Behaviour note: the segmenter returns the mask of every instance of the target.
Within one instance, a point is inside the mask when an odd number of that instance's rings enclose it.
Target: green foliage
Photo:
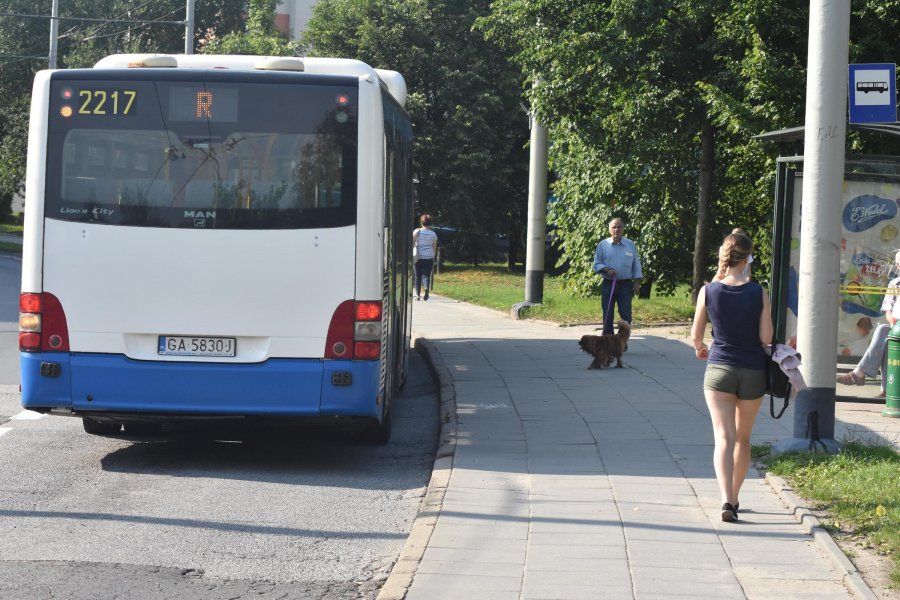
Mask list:
[[[28,113],[27,109],[29,104],[27,95],[22,94],[6,104],[0,106],[0,130],[3,134],[2,144],[0,144],[0,222],[11,216],[10,209],[13,198],[24,190],[25,163],[23,159],[27,153]]]
[[[491,38],[514,50],[527,72],[539,74],[530,99],[544,121],[551,124],[552,164],[559,177],[554,190],[559,199],[552,213],[564,255],[572,266],[566,277],[574,290],[595,294],[598,283],[589,266],[596,243],[607,234],[606,225],[612,216],[625,217],[629,235],[637,240],[646,271],[665,291],[690,278],[700,190],[700,135],[705,126],[715,137],[715,173],[710,210],[710,227],[696,233],[710,236],[697,260],[701,273],[711,270],[716,242],[735,225],[756,232],[771,208],[771,188],[747,184],[746,167],[767,185],[773,166],[758,147],[745,154],[734,149],[751,145],[750,136],[767,127],[756,122],[752,130],[734,125],[738,116],[744,116],[744,92],[730,65],[741,62],[746,47],[732,39],[730,16],[740,2],[685,0],[669,3],[604,2],[555,0],[497,0],[492,16],[480,22]]]
[[[136,20],[150,23],[83,23],[76,20],[61,20],[59,43],[60,68],[88,67],[104,56],[117,53],[182,53],[184,49],[184,25],[155,23],[151,21],[177,21],[185,17],[185,4],[183,0],[162,0],[154,3],[138,4],[124,0],[76,0],[61,4],[60,16]],[[243,0],[213,0],[195,3],[194,44],[204,46],[212,39],[240,29],[243,24]],[[48,36],[40,37],[43,43]]]
[[[566,278],[573,289],[584,294],[595,292],[597,282],[590,270],[592,252],[611,216],[622,216],[639,248],[648,274],[666,289],[690,279],[692,254],[695,276],[711,276],[718,241],[735,226],[745,228],[757,242],[755,276],[767,279],[771,239],[771,221],[776,149],[752,140],[752,135],[804,123],[806,50],[809,7],[805,0],[676,0],[672,2],[573,0],[496,0],[492,14],[478,23],[490,38],[511,51],[536,84],[530,91],[530,101],[550,129],[552,165],[558,176],[554,191],[558,199],[552,212],[564,257],[571,266]],[[900,49],[891,42],[900,31],[899,0],[853,2],[851,62],[894,62]],[[715,137],[714,174],[710,206],[701,203],[701,133],[711,127]],[[851,150],[897,154],[897,142],[871,135],[851,137]],[[693,243],[705,230],[709,232],[709,243]],[[706,228],[697,226],[699,216],[709,216]]]
[[[508,61],[508,55],[471,28],[476,19],[487,14],[490,6],[486,0],[321,0],[316,6],[304,39],[314,55],[356,58],[378,68],[393,69],[403,74],[409,90],[407,105],[414,127],[415,156],[421,170],[420,212],[431,212],[437,225],[451,226],[476,234],[510,232],[514,240],[523,229],[527,191],[527,117],[520,107],[522,78],[519,69]]]
[[[277,31],[274,25],[274,17],[277,0],[250,0],[248,17],[245,30],[241,32],[232,32],[220,37],[209,39],[202,49],[203,53],[210,54],[228,54],[274,56],[297,56],[300,52],[301,47],[299,43],[293,41],[288,36]]]

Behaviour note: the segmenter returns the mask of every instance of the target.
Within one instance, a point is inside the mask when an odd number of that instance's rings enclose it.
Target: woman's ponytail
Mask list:
[[[713,281],[719,281],[725,277],[728,267],[734,266],[744,260],[752,253],[753,247],[752,241],[749,237],[742,233],[733,233],[725,237],[722,244],[719,249],[718,258],[719,256],[718,269]]]

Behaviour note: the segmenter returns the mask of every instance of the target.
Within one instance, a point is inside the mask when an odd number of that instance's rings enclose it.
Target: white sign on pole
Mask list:
[[[896,65],[888,63],[879,64],[863,64],[849,65],[848,85],[849,89],[849,123],[896,123]]]

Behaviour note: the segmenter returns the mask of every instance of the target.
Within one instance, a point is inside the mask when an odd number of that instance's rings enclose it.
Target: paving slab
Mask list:
[[[420,518],[429,526],[418,559],[401,558],[405,599],[532,599],[777,598],[872,598],[867,589],[844,585],[846,573],[767,483],[752,471],[742,489],[740,522],[723,524],[712,462],[712,431],[701,387],[705,364],[695,359],[683,328],[635,330],[622,369],[587,370],[590,360],[578,347],[577,340],[594,327],[559,327],[535,321],[514,321],[504,314],[432,295],[429,302],[415,305],[414,329],[440,380],[444,405],[452,407],[442,439],[447,441],[441,452],[453,463],[448,482]],[[836,436],[881,440],[900,448],[900,420],[882,417],[877,403],[838,402]],[[771,419],[764,408],[757,421],[753,443],[778,441],[792,435],[792,408],[778,421]]]

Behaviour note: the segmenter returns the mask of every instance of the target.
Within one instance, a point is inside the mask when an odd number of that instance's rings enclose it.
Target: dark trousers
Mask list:
[[[630,324],[632,321],[632,305],[633,285],[632,280],[622,280],[616,281],[614,290],[612,280],[604,279],[601,285],[601,292],[603,319],[603,334],[609,334],[614,333],[614,316],[615,308],[617,305],[620,318]],[[609,300],[612,295],[612,306]]]
[[[434,261],[434,259],[419,259],[414,263],[415,277],[415,292],[417,297],[419,296],[423,283],[426,290],[427,291],[431,289],[431,277]]]

